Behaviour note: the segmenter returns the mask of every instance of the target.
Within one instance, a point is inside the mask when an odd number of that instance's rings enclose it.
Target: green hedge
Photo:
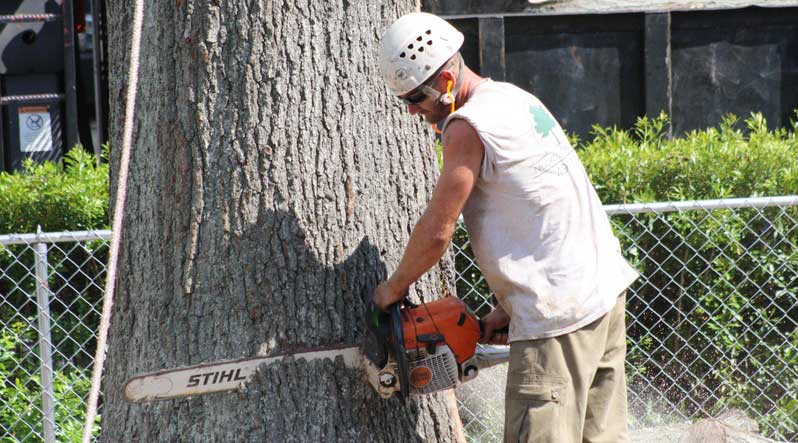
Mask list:
[[[578,146],[580,156],[604,204],[663,201],[675,201],[757,196],[792,195],[798,191],[798,139],[795,130],[777,129],[770,132],[761,114],[754,114],[742,123],[734,116],[725,117],[720,127],[697,131],[669,140],[664,136],[668,120],[664,115],[652,120],[641,118],[632,130],[594,127],[595,138]]]
[[[107,229],[109,200],[108,185],[109,168],[107,163],[97,161],[96,157],[80,148],[73,148],[66,154],[62,164],[47,162],[41,165],[26,160],[23,170],[17,173],[0,173],[0,234],[36,232],[38,224],[46,232],[100,229]]]

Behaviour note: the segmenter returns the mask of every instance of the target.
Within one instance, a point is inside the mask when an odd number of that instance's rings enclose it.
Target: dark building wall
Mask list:
[[[569,131],[584,134],[589,132],[593,124],[608,125],[619,124],[626,126],[633,124],[636,116],[643,112],[643,74],[640,15],[604,16],[600,22],[586,17],[516,18],[506,19],[506,79],[537,95]],[[611,22],[613,31],[606,31]]]
[[[627,12],[615,14],[469,14],[467,9],[447,18],[466,35],[463,52],[466,62],[480,73],[516,84],[541,98],[569,132],[588,137],[593,125],[630,127],[638,116],[656,114],[665,110],[671,117],[675,134],[718,124],[728,112],[744,118],[752,112],[763,112],[771,127],[788,126],[798,105],[798,7],[772,8],[751,7],[716,11],[689,11]],[[500,47],[501,57],[495,55]]]
[[[731,113],[743,117],[752,112],[761,112],[772,126],[787,126],[795,115],[793,110],[798,108],[798,8],[781,10],[751,9],[732,11],[673,14],[672,53],[674,131],[681,132],[697,129],[719,122],[724,114]]]

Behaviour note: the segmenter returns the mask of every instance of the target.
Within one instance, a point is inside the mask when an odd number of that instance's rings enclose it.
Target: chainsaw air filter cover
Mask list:
[[[459,383],[458,366],[454,355],[449,347],[445,345],[435,347],[433,355],[424,350],[417,351],[408,350],[409,362],[409,375],[410,393],[416,395],[428,394],[454,387]]]

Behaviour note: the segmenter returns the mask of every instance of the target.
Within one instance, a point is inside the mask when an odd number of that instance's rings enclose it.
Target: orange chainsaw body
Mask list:
[[[480,328],[479,321],[463,301],[456,297],[448,296],[447,297],[414,307],[401,309],[401,315],[405,349],[409,351],[439,344],[446,344],[453,352],[458,364],[462,363],[474,355],[480,335]]]

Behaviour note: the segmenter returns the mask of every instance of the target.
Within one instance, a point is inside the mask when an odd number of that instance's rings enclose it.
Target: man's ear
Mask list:
[[[450,80],[454,86],[454,84],[456,81],[456,77],[450,68],[446,70],[442,71],[438,78],[438,85],[444,93],[447,89],[447,85]]]
[[[448,79],[446,88],[444,93],[439,97],[439,102],[445,106],[450,106],[454,102],[454,98],[451,92],[454,82]]]
[[[439,81],[443,83],[443,91],[439,98],[440,103],[445,106],[450,106],[454,101],[454,97],[451,92],[454,86],[455,82],[455,78],[452,72],[448,70],[443,71],[439,77]]]

